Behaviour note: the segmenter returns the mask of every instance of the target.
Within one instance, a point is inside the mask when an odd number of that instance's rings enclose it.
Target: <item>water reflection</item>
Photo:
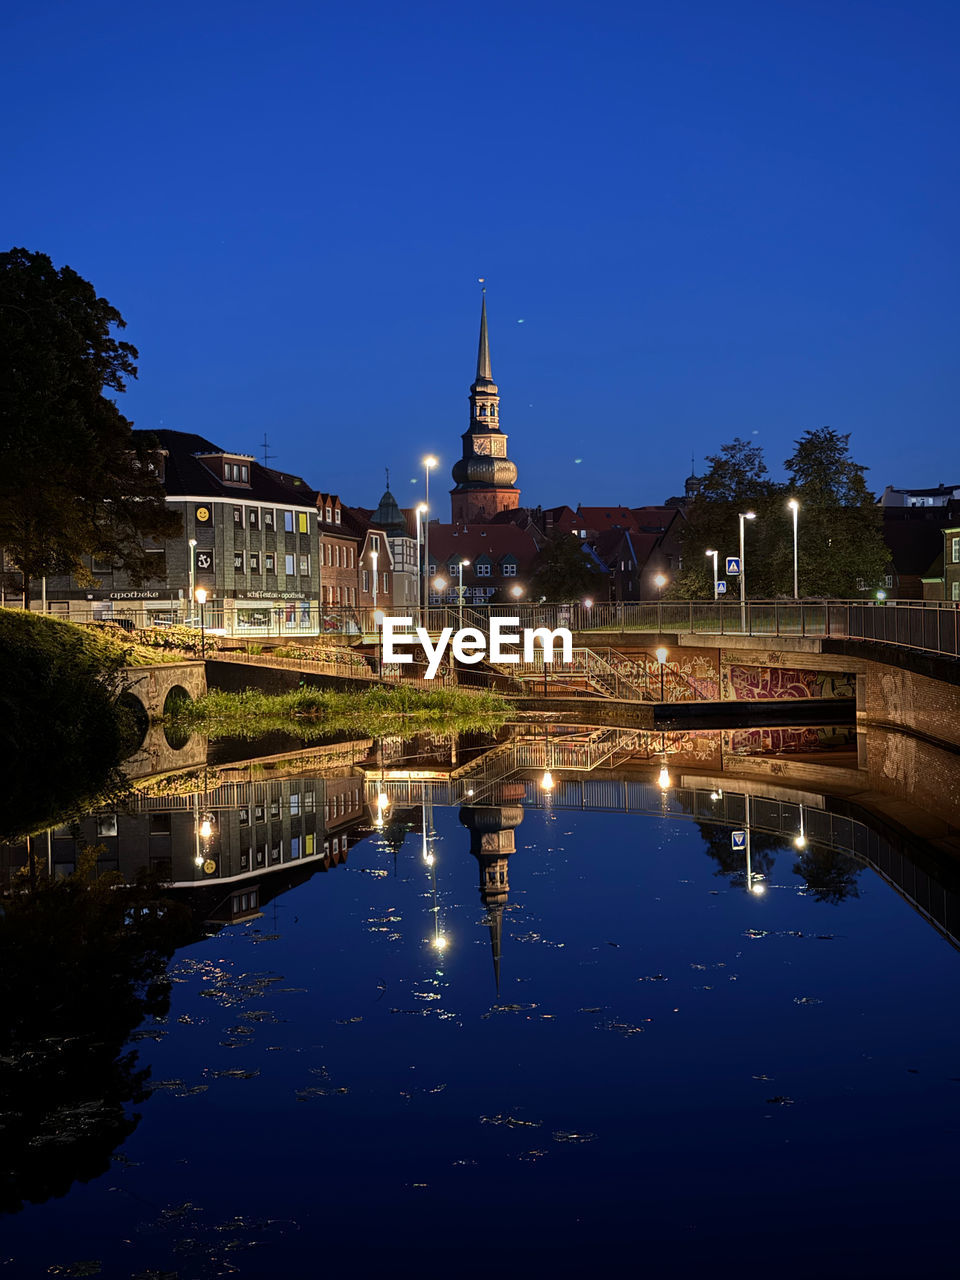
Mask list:
[[[316,876],[343,867],[363,843],[371,855],[357,868],[385,877],[372,854],[387,853],[395,877],[426,874],[431,994],[438,998],[451,954],[466,947],[466,924],[451,927],[443,904],[455,860],[468,852],[476,861],[484,938],[493,965],[489,988],[499,1005],[507,968],[505,929],[517,832],[529,811],[648,815],[695,828],[718,879],[756,898],[772,887],[777,856],[790,851],[793,871],[816,903],[857,901],[864,873],[871,868],[956,946],[960,932],[960,883],[941,836],[951,827],[953,794],[944,792],[944,817],[927,811],[925,828],[912,831],[903,793],[902,750],[875,734],[858,738],[851,726],[786,729],[641,731],[561,725],[519,726],[495,742],[442,738],[363,740],[212,763],[138,784],[132,797],[24,842],[1,847],[6,907],[0,922],[2,1021],[0,1084],[3,1098],[17,1100],[0,1118],[9,1159],[2,1203],[5,1212],[56,1194],[105,1170],[111,1152],[132,1132],[150,1085],[133,1046],[142,1020],[164,1016],[170,993],[163,974],[175,949],[227,926],[252,924],[275,899]],[[441,858],[434,814],[439,807],[457,810],[463,841]],[[541,860],[523,857],[513,878],[533,906]],[[397,938],[398,918],[390,907],[382,928]],[[602,846],[589,849],[595,860],[607,855]],[[35,894],[19,894],[32,881]]]

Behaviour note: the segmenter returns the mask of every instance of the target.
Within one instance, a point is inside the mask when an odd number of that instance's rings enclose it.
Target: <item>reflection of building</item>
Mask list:
[[[263,905],[265,878],[272,873],[310,865],[323,870],[344,860],[350,846],[368,832],[362,777],[351,773],[331,778],[301,777],[265,781],[229,782],[199,794],[144,796],[114,812],[101,812],[33,838],[33,855],[37,865],[57,879],[73,873],[83,848],[99,847],[98,872],[118,871],[128,883],[146,868],[175,889],[203,890],[205,918],[223,922],[250,916]],[[26,845],[13,848],[12,865],[27,865]]]
[[[502,938],[502,915],[509,896],[508,857],[515,852],[515,830],[523,820],[523,807],[519,802],[525,794],[524,784],[506,784],[501,791],[505,799],[514,799],[519,803],[494,806],[463,806],[460,811],[460,821],[471,833],[470,853],[477,859],[480,873],[480,897],[486,909],[497,992],[499,997],[500,989]]]

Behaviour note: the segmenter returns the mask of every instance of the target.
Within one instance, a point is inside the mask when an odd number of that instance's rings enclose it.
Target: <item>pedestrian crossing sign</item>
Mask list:
[[[739,557],[726,557],[726,571],[727,575],[732,576],[739,575],[741,571],[741,562]]]

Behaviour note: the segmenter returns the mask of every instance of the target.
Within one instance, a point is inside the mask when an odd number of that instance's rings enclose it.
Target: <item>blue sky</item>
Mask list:
[[[6,15],[0,74],[4,148],[3,248],[21,244],[74,267],[121,311],[140,354],[140,376],[121,403],[136,424],[193,430],[252,453],[267,432],[276,462],[362,506],[376,503],[387,465],[401,502],[420,496],[418,460],[428,450],[442,459],[442,494],[465,428],[479,312],[479,275],[487,278],[494,376],[525,503],[647,503],[680,492],[691,464],[740,433],[763,445],[775,474],[803,430],[828,424],[847,433],[873,487],[960,481],[955,440],[957,389],[958,4],[929,2],[666,0],[661,3],[384,3],[35,3]]]

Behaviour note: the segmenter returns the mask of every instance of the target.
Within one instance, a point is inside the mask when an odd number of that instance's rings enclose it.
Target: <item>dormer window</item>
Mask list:
[[[325,509],[325,521],[329,524],[332,520],[332,509],[330,505],[327,505]]]
[[[341,510],[338,506],[335,510],[335,523],[339,525],[341,522]]]

